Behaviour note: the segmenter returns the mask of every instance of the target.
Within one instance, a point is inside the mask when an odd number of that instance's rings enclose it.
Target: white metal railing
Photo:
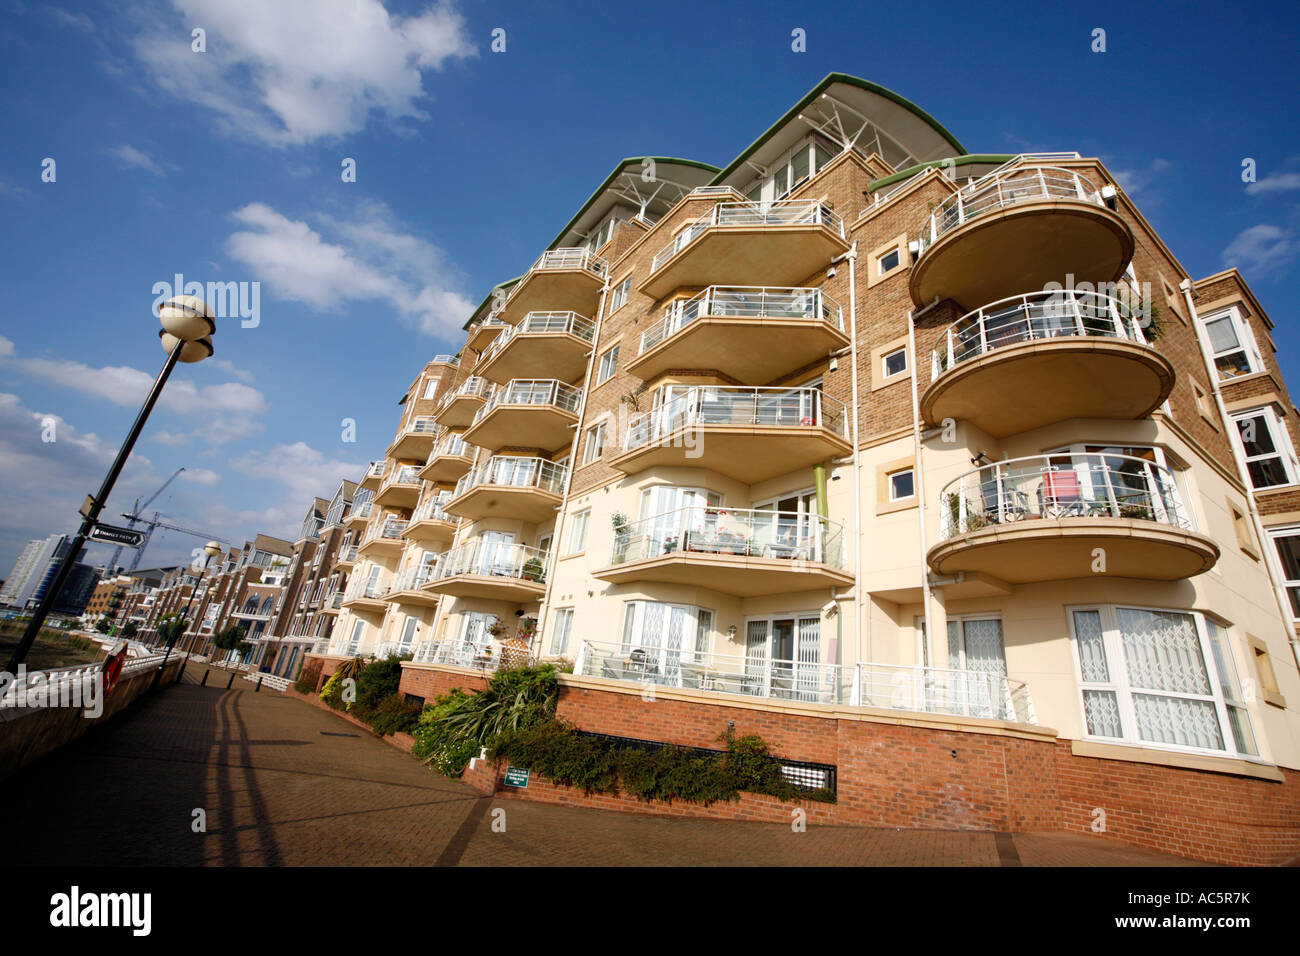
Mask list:
[[[407,464],[394,469],[383,481],[384,488],[397,484],[419,484],[421,480],[419,476],[419,466]]]
[[[695,553],[762,557],[809,561],[836,567],[842,567],[843,534],[841,525],[820,516],[803,513],[725,508],[720,506],[695,505],[671,511],[616,528],[611,560],[614,565],[677,553]]]
[[[452,364],[455,362],[455,354],[440,353],[435,355],[432,361],[433,363]]]
[[[934,210],[921,232],[919,254],[923,255],[927,249],[947,233],[979,216],[1020,203],[1050,200],[1071,200],[1104,206],[1104,201],[1096,188],[1090,181],[1070,169],[1048,166],[1015,166],[991,173],[965,186]]]
[[[968,472],[944,487],[941,496],[941,537],[945,539],[989,526],[1036,519],[1089,518],[1120,518],[1145,520],[1193,531],[1192,519],[1184,507],[1173,475],[1167,468],[1146,459],[1117,454],[1060,454],[1005,460]]]
[[[501,388],[476,412],[473,421],[477,423],[494,409],[503,405],[549,406],[576,413],[580,400],[581,390],[557,380],[532,380],[518,379]]]
[[[485,464],[463,476],[457,484],[452,497],[457,497],[477,486],[488,486],[531,487],[558,495],[562,494],[567,471],[565,466],[541,458],[507,456],[493,456]]]
[[[376,539],[400,539],[402,533],[408,525],[407,519],[390,514],[386,516],[382,522],[375,522],[368,526],[362,541],[362,546]]]
[[[500,663],[500,652],[488,641],[477,643],[460,639],[453,639],[439,642],[431,641],[422,642],[416,650],[414,658],[415,662],[447,665],[486,670],[495,670]]]
[[[787,660],[758,656],[716,654],[686,645],[638,645],[623,643],[583,641],[575,664],[574,673],[642,684],[651,684],[711,692],[812,703],[843,704],[850,702],[853,672],[838,665],[811,660]]]
[[[363,479],[375,477],[382,478],[386,471],[387,465],[387,461],[377,461],[371,463],[367,469]]]
[[[358,577],[350,582],[346,591],[344,601],[350,601],[360,599],[371,599],[382,598],[387,592],[388,586],[381,574],[374,582],[365,577]]]
[[[455,523],[457,518],[447,513],[444,509],[445,503],[453,497],[454,493],[442,492],[435,496],[428,497],[414,510],[408,527],[422,521],[435,521]]]
[[[664,318],[643,333],[640,340],[639,352],[644,353],[702,316],[784,319],[819,319],[843,331],[842,309],[837,302],[816,288],[717,287],[713,285],[688,300],[675,302],[666,309]]]
[[[368,499],[363,502],[352,507],[348,515],[349,519],[356,518],[360,519],[369,518],[373,508],[373,499]]]
[[[244,679],[254,684],[259,684],[282,692],[295,682],[286,677],[276,675],[266,672],[250,672],[244,675]]]
[[[598,277],[604,277],[609,267],[605,259],[592,253],[587,246],[581,247],[567,247],[545,251],[529,269],[529,273],[541,271],[579,269],[587,271]],[[511,294],[524,284],[521,280],[515,287]]]
[[[459,434],[452,434],[440,441],[435,447],[430,456],[430,460],[440,457],[472,457],[472,452]]]
[[[496,338],[484,352],[480,361],[486,363],[508,346],[517,336],[530,334],[558,334],[567,333],[589,342],[593,340],[595,332],[595,325],[591,320],[572,311],[537,311],[528,313],[517,325],[507,327],[507,331]]]
[[[770,203],[740,202],[719,202],[704,215],[677,234],[653,259],[651,273],[655,272],[674,256],[710,228],[752,228],[757,226],[818,225],[825,227],[842,237],[844,233],[842,221],[825,203],[818,200],[785,200]]]
[[[326,609],[340,609],[344,597],[344,591],[336,589],[329,594],[326,600]]]
[[[991,718],[1024,723],[1038,723],[1027,684],[996,673],[972,670],[871,663],[856,664],[855,696],[850,703],[860,706],[969,717]]]
[[[410,567],[400,572],[393,577],[387,593],[391,594],[404,591],[417,591],[427,582],[434,579],[436,564],[422,564],[417,566]]]
[[[1127,302],[1109,295],[1072,289],[1030,293],[999,300],[965,315],[947,330],[932,353],[932,379],[964,362],[998,349],[1034,341],[1063,337],[1108,337],[1146,343],[1139,320]]]
[[[548,553],[539,549],[509,542],[477,540],[451,549],[439,556],[435,578],[439,580],[460,575],[476,575],[513,578],[544,585],[547,575]]]
[[[493,384],[484,378],[477,376],[470,376],[454,391],[444,396],[437,408],[435,414],[442,411],[458,398],[487,398],[492,394]]]
[[[505,331],[513,327],[510,324],[498,318],[494,311],[489,317],[478,324],[471,332],[487,330],[494,330],[498,332]]]
[[[650,445],[682,429],[704,425],[733,425],[771,427],[821,427],[847,438],[847,421],[843,404],[815,388],[690,386],[668,386],[660,392],[663,398],[653,410],[635,415],[630,419],[624,445],[625,451]]]
[[[335,563],[343,563],[355,561],[358,555],[359,544],[350,544],[341,549]]]
[[[402,434],[434,434],[441,428],[432,417],[422,416],[413,419],[402,428]]]

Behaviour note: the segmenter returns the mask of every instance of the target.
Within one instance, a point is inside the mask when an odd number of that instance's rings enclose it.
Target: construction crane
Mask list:
[[[143,504],[138,497],[131,511],[135,515],[140,515],[186,468],[178,468]],[[118,568],[122,550],[122,546],[118,546],[112,553],[107,566],[114,571]],[[132,564],[132,571],[138,566],[140,553],[143,549],[143,542],[141,548],[137,549],[135,559]],[[133,516],[126,527],[131,528],[135,526],[137,519]],[[144,542],[147,543],[147,535]]]
[[[160,528],[179,532],[184,534],[215,541],[230,547],[231,542],[218,536],[167,522],[162,520],[163,516],[160,512],[155,512],[151,519],[137,512],[123,512],[121,516],[132,521],[138,521],[144,524],[144,537],[140,547],[136,549],[136,554],[128,571],[134,571],[138,566],[155,529]]]

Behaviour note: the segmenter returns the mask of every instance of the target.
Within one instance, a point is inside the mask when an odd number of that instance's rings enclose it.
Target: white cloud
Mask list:
[[[1288,172],[1286,173],[1274,173],[1246,186],[1245,190],[1248,195],[1265,194],[1295,190],[1300,190],[1300,172]]]
[[[282,485],[287,491],[281,503],[254,510],[231,511],[219,505],[211,518],[257,527],[269,533],[292,539],[300,526],[305,510],[315,497],[329,497],[343,478],[352,478],[360,474],[366,463],[331,458],[301,441],[291,444],[281,443],[264,450],[251,451],[230,460],[231,467],[252,478],[269,479]]]
[[[12,357],[15,353],[15,347],[13,341],[5,337],[0,335],[0,358]]]
[[[86,32],[92,32],[95,27],[94,23],[86,14],[69,12],[56,7],[45,6],[41,9],[49,15],[64,25]]]
[[[107,153],[117,159],[124,169],[137,168],[143,169],[157,176],[164,176],[165,172],[157,163],[146,154],[128,144],[124,144],[115,148],[107,149]]]
[[[206,360],[212,367],[218,368],[242,382],[251,384],[254,380],[254,376],[249,370],[241,368],[228,360],[213,357]]]
[[[378,203],[363,204],[356,219],[346,222],[327,215],[314,216],[328,238],[303,221],[293,220],[262,203],[252,203],[236,211],[233,218],[250,229],[232,234],[225,245],[229,256],[256,270],[272,294],[320,309],[335,309],[350,301],[387,301],[410,325],[431,336],[456,337],[475,303],[447,287],[460,278],[447,267],[443,253],[436,246],[401,229],[386,206]]]
[[[424,71],[441,69],[448,62],[477,56],[464,20],[449,1],[426,7],[418,16],[390,15],[380,0],[171,0],[174,22],[145,29],[133,41],[135,54],[147,73],[163,90],[216,112],[228,133],[252,136],[275,145],[300,144],[362,130],[372,112],[393,120],[426,119],[419,103],[425,99]],[[207,52],[197,57],[191,50],[191,28],[205,28]]]
[[[1114,177],[1122,189],[1131,197],[1135,197],[1140,193],[1148,190],[1172,165],[1169,161],[1162,158],[1155,157],[1146,166],[1134,169],[1116,169],[1112,170]]]
[[[1222,252],[1224,264],[1234,266],[1257,277],[1264,277],[1281,273],[1298,252],[1290,232],[1269,224],[1259,224],[1241,231]]]
[[[187,467],[179,476],[181,480],[212,487],[217,486],[220,482],[220,475],[213,470],[201,468],[191,468]]]

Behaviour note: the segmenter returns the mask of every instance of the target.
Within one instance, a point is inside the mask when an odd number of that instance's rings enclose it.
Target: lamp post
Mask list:
[[[97,526],[99,516],[144,426],[177,362],[195,363],[214,354],[210,335],[216,330],[212,314],[202,298],[178,294],[160,305],[158,317],[163,327],[159,332],[161,344],[168,356],[115,459],[95,496],[89,497],[82,510],[83,521],[48,588],[30,620],[8,666],[8,672],[13,674],[25,659],[56,599],[64,585],[91,532]]]
[[[205,557],[198,581],[193,588],[188,602],[182,616],[182,620],[187,621],[189,611],[199,587],[202,583],[211,560],[215,556],[221,552],[220,542],[215,541],[209,541],[204,548]],[[191,652],[198,635],[198,629],[196,626],[184,645],[182,663],[175,680],[176,683],[180,683]],[[166,655],[162,666],[166,666]],[[168,652],[169,654],[171,645],[169,641]]]

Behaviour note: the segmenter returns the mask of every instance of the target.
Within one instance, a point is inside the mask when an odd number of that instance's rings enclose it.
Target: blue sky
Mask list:
[[[1300,138],[1293,117],[1299,16],[1294,5],[1108,4],[889,5],[514,3],[351,0],[157,0],[109,3],[0,1],[0,75],[5,93],[0,126],[0,481],[0,574],[6,574],[26,538],[73,528],[76,506],[95,487],[163,358],[150,310],[153,286],[180,272],[189,280],[261,282],[260,324],[223,323],[215,336],[216,360],[179,368],[110,504],[114,513],[152,491],[179,466],[188,470],[155,504],[179,523],[240,541],[259,530],[292,536],[312,495],[327,496],[387,445],[405,386],[430,356],[459,346],[461,324],[494,282],[520,274],[622,157],[657,153],[725,165],[829,71],[855,73],[895,90],[933,114],[973,153],[1075,149],[1104,159],[1193,276],[1239,265],[1273,319],[1285,371],[1299,353],[1291,292],[1300,248]],[[202,541],[174,534],[156,536],[145,564],[183,559]],[[1258,183],[1242,183],[1243,159],[1256,160]],[[356,160],[357,182],[341,182],[342,159]],[[342,419],[356,419],[357,442],[343,442]],[[193,28],[206,30],[206,53],[192,52]],[[806,52],[791,51],[793,29],[806,31]],[[55,442],[42,441],[42,421],[56,418]],[[1106,52],[1091,51],[1096,28],[1106,30]],[[506,52],[490,50],[496,28],[505,30]],[[55,160],[55,182],[41,181],[44,159]]]

